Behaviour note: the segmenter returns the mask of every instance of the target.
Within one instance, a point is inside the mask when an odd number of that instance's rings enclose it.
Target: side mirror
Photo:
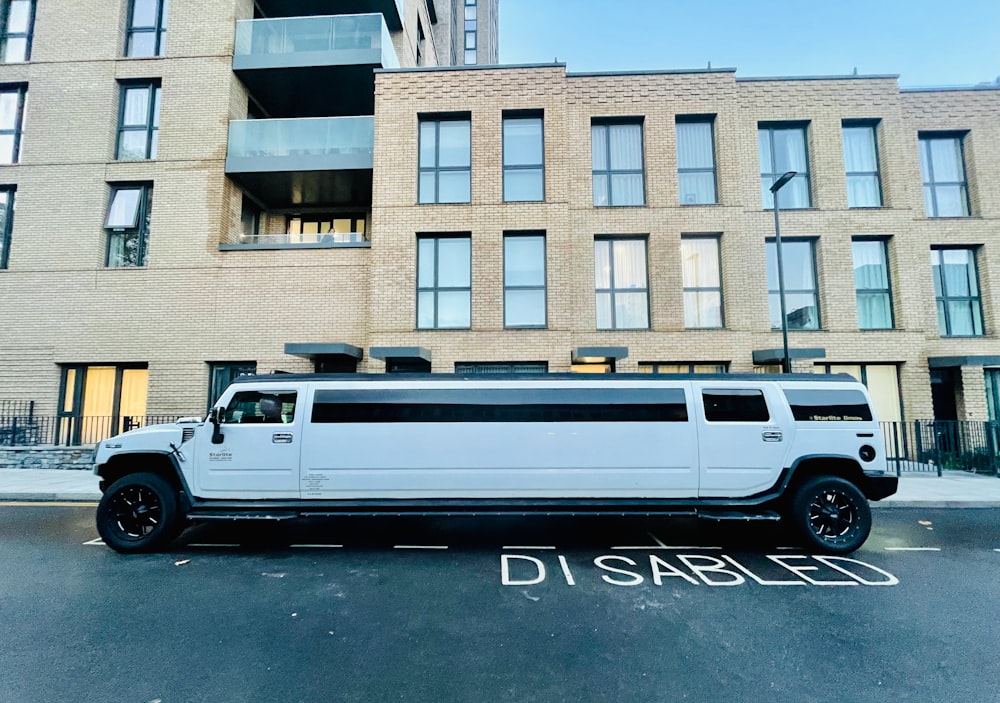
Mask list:
[[[221,425],[224,419],[225,409],[221,407],[213,407],[209,415],[209,420],[213,426],[213,431],[211,441],[214,444],[222,444],[224,440],[224,435],[221,431]]]

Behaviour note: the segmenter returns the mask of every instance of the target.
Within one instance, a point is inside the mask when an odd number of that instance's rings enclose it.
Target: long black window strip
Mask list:
[[[784,393],[791,407],[794,419],[798,421],[871,421],[873,418],[871,410],[864,396],[860,391],[850,390],[794,389],[785,389]]]
[[[31,0],[28,9],[28,20],[25,32],[14,32],[8,31],[8,25],[10,20],[11,2],[0,2],[0,62],[7,63],[6,57],[8,49],[8,45],[11,41],[24,40],[24,51],[23,56],[14,58],[10,63],[30,62],[36,7],[36,0]]]
[[[684,390],[679,388],[662,389],[501,389],[383,390],[377,393],[366,391],[316,391],[311,420],[318,423],[412,422],[635,422],[640,421],[687,422],[688,416]]]
[[[15,204],[14,203],[16,188],[12,186],[0,186],[0,216],[2,216],[2,222],[0,222],[0,269],[6,269],[8,265]]]

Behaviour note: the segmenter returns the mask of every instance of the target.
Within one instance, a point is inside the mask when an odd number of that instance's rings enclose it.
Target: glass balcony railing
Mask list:
[[[399,63],[383,14],[357,14],[246,20],[237,22],[234,58],[234,69],[239,70],[259,68],[342,65],[376,65],[386,68],[399,68]]]
[[[304,170],[361,170],[373,168],[374,133],[374,118],[370,116],[332,117],[230,121],[227,159],[227,172],[295,171]]]

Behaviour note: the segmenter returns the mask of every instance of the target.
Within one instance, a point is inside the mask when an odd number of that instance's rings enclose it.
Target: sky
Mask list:
[[[1000,0],[580,0],[500,0],[500,63],[566,63],[570,72],[699,68],[736,68],[739,77],[851,74],[856,67],[861,75],[886,74],[899,75],[902,87],[972,85],[1000,78]]]

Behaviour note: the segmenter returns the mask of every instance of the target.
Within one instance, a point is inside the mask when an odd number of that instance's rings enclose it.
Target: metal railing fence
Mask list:
[[[32,412],[20,413],[3,412],[8,409],[0,405],[0,447],[17,447],[46,445],[65,446],[76,446],[94,444],[126,431],[149,425],[175,422],[180,415],[110,416],[42,416]]]

